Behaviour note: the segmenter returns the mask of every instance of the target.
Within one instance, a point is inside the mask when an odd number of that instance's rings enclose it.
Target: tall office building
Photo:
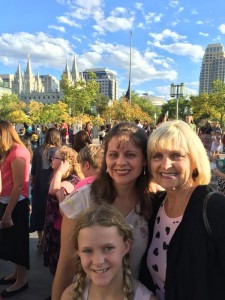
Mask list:
[[[209,44],[206,49],[205,52],[202,63],[200,76],[199,89],[199,94],[204,93],[202,92],[210,93],[210,92],[212,88],[212,82],[218,79],[225,83],[225,55],[224,48],[222,44]]]
[[[96,75],[96,79],[95,79],[99,84],[99,93],[104,94],[102,95],[108,96],[111,100],[115,100],[118,99],[118,82],[117,82],[115,74],[111,71],[105,68],[95,68],[91,69],[86,69],[83,73],[84,78],[86,81],[90,79],[89,78],[88,73],[91,72],[95,74]]]

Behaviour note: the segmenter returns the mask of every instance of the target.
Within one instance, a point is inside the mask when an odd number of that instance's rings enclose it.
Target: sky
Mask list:
[[[76,55],[78,71],[83,71],[88,68],[106,68],[114,72],[117,78],[119,87],[119,97],[127,90],[129,77],[130,45],[130,31],[132,31],[132,61],[131,84],[132,90],[138,93],[146,93],[169,100],[170,96],[170,83],[179,84],[183,82],[185,86],[185,93],[189,95],[198,94],[199,79],[201,64],[205,49],[208,44],[222,43],[225,47],[225,4],[224,0],[207,1],[203,0],[170,0],[145,0],[141,1],[123,0],[8,0],[1,4],[0,15],[0,74],[15,74],[19,62],[23,73],[26,67],[28,54],[29,54],[33,73],[43,75],[53,75],[59,80],[67,62],[71,69],[74,55]]]

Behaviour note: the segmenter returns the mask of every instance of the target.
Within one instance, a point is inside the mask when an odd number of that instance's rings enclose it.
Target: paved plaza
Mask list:
[[[53,278],[49,271],[49,269],[43,266],[43,262],[42,255],[38,251],[36,246],[37,244],[37,238],[36,233],[32,233],[34,234],[30,234],[30,269],[28,273],[29,288],[25,291],[9,299],[16,300],[44,300],[51,295],[51,287]],[[0,278],[1,278],[11,273],[13,269],[13,263],[7,262],[0,260]],[[4,290],[8,286],[0,285],[0,291]],[[2,300],[1,295],[0,298]]]

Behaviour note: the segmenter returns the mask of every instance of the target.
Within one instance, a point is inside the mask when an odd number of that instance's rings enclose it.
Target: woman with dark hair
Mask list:
[[[33,190],[32,193],[32,211],[30,221],[30,232],[34,232],[37,231],[38,237],[38,241],[37,248],[41,249],[42,240],[44,224],[45,220],[46,208],[47,199],[49,187],[49,183],[50,177],[53,171],[51,167],[51,160],[54,154],[58,148],[61,144],[60,137],[60,133],[58,129],[54,128],[49,128],[46,132],[44,142],[44,144],[36,149],[34,153],[32,161],[31,176],[31,182]]]
[[[88,131],[82,130],[78,132],[74,135],[73,146],[72,148],[77,152],[79,152],[81,149],[90,144],[92,144],[92,142],[87,132]]]
[[[141,258],[146,249],[148,236],[147,223],[151,213],[151,205],[149,199],[149,193],[148,189],[149,177],[148,169],[146,168],[147,158],[146,150],[147,148],[147,138],[145,132],[140,128],[133,124],[125,123],[121,123],[111,129],[105,137],[105,142],[103,163],[99,174],[92,184],[84,186],[64,199],[60,206],[64,215],[62,224],[60,257],[59,258],[57,269],[53,285],[52,299],[56,300],[60,299],[63,291],[71,282],[76,270],[74,255],[74,247],[71,236],[76,219],[78,214],[84,211],[93,203],[108,203],[117,208],[123,215],[127,222],[133,226],[134,234],[134,241],[131,251],[131,268],[133,277],[137,279]]]
[[[164,113],[159,116],[157,121],[156,122],[156,127],[160,127],[159,126],[167,121],[168,117],[167,113]]]
[[[0,279],[0,284],[4,285],[13,283],[13,285],[1,292],[1,298],[7,298],[13,296],[27,289],[28,288],[27,273],[27,269],[29,269],[29,201],[28,197],[29,181],[30,156],[29,152],[23,143],[12,125],[6,121],[0,121],[0,173],[1,177],[0,200],[0,219],[1,223],[0,236],[0,259],[13,262],[15,265],[15,271],[10,275]]]

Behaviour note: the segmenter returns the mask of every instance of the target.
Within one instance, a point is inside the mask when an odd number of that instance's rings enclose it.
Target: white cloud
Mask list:
[[[157,14],[154,12],[150,12],[144,16],[145,20],[147,24],[153,23],[157,23],[160,22],[161,19],[163,15],[162,13]]]
[[[74,35],[71,37],[78,42],[81,43],[82,43],[82,39]]]
[[[208,36],[210,35],[207,33],[199,32],[199,35],[207,37]]]
[[[143,10],[143,3],[137,2],[135,4],[135,8],[138,10]]]
[[[122,30],[126,31],[127,30],[132,29],[134,19],[133,17],[129,18],[121,18],[112,16],[108,16],[110,17],[100,20],[98,20],[97,24],[92,27],[99,33],[104,35],[105,31],[113,32],[116,32]]]
[[[79,27],[81,26],[74,21],[69,19],[68,17],[64,16],[58,16],[60,17],[56,17],[59,23],[61,23],[66,24],[73,27]]]
[[[139,24],[138,22],[137,28],[144,28],[144,25],[141,21]]]
[[[7,33],[0,35],[0,60],[4,60],[5,52],[9,58],[8,64],[16,65],[20,59],[27,61],[27,53],[32,57],[32,62],[33,66],[40,66],[40,60],[42,66],[51,67],[56,69],[60,69],[64,68],[67,56],[73,56],[73,50],[70,45],[68,41],[62,38],[54,38],[45,34],[41,32],[34,34],[24,32],[20,32],[15,34],[7,34]],[[7,63],[6,59],[4,63]]]
[[[126,9],[123,7],[118,7],[114,9],[111,13],[111,15],[115,17],[119,15],[124,15],[126,13]]]
[[[151,80],[156,79],[175,80],[178,74],[173,69],[168,67],[168,65],[164,67],[163,63],[154,65],[154,61],[153,61],[147,57],[151,54],[146,55],[146,54],[142,55],[137,49],[132,49],[132,80],[134,85],[140,84]],[[127,70],[127,77],[128,79],[129,65],[129,54],[130,48],[122,45],[105,44],[105,43],[98,41],[96,43],[90,46],[94,53],[96,53],[101,57],[101,61],[103,65],[108,65],[108,66],[112,65],[116,68]],[[100,63],[100,61],[97,62]]]
[[[177,33],[172,31],[169,29],[164,29],[162,32],[157,34],[153,33],[149,33],[150,36],[154,38],[155,41],[162,41],[168,38],[170,38],[174,41],[178,41],[186,38],[186,36],[182,36],[178,34]]]
[[[161,45],[159,41],[155,41],[153,44],[154,46],[174,54],[181,56],[185,56],[190,57],[193,61],[197,61],[201,60],[204,54],[204,51],[202,47],[198,45],[193,45],[187,42],[181,43],[176,43],[168,45]]]
[[[204,23],[204,22],[200,20],[196,22],[196,24],[201,25],[205,24]]]
[[[59,31],[63,33],[65,33],[65,28],[62,26],[49,25],[48,27],[49,29],[53,29],[57,31]]]
[[[221,24],[218,28],[221,33],[224,34],[225,34],[225,24]]]
[[[177,0],[173,0],[169,2],[169,5],[174,8],[177,8],[179,5],[179,1]]]

